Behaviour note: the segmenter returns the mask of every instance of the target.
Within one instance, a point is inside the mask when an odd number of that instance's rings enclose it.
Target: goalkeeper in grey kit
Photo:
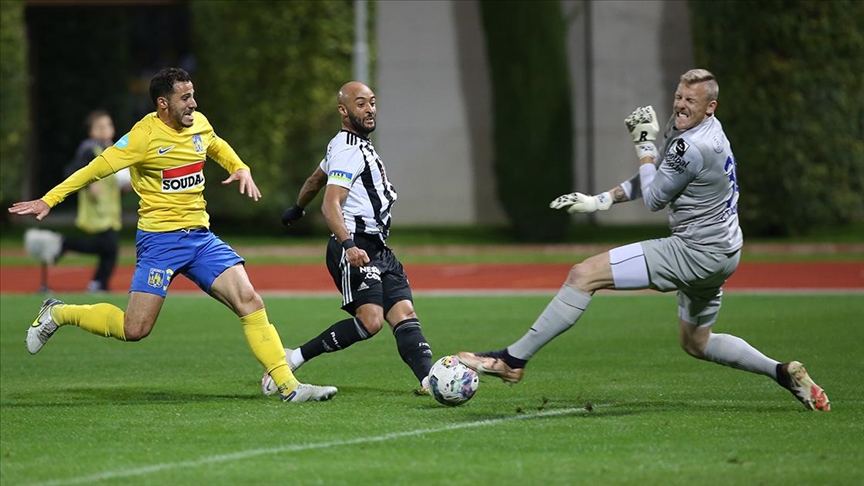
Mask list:
[[[654,142],[660,131],[656,116],[651,106],[639,108],[624,120],[634,142],[639,164],[639,170],[633,177],[607,192],[593,196],[577,193],[562,195],[550,203],[552,209],[566,209],[571,213],[585,213],[608,209],[614,204],[642,198],[649,211],[667,210],[672,236],[621,246],[591,257],[571,267],[563,286],[523,337],[504,349],[480,353],[462,352],[457,355],[463,363],[482,374],[497,376],[510,383],[521,381],[527,363],[543,346],[575,324],[582,316],[596,291],[650,289],[662,292],[677,291],[679,342],[684,351],[693,357],[769,377],[788,390],[809,410],[830,411],[830,403],[823,389],[813,381],[800,361],[779,362],[768,357],[739,337],[711,332],[720,310],[723,285],[737,268],[744,238],[738,222],[738,189],[735,159],[721,124],[714,115],[720,88],[713,74],[701,68],[683,73],[675,94],[672,113],[659,153]]]

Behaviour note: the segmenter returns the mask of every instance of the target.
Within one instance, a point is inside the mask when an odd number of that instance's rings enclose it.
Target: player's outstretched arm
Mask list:
[[[75,172],[45,194],[40,199],[15,203],[7,210],[11,213],[20,215],[35,214],[37,220],[41,220],[48,215],[51,209],[60,203],[69,195],[94,182],[114,173],[112,166],[108,163],[103,154],[97,157],[87,165]]]
[[[555,209],[566,209],[569,214],[577,213],[591,213],[600,210],[608,210],[614,202],[610,192],[606,192],[592,196],[577,192],[568,194],[562,195],[558,197],[550,203],[550,208]]]
[[[223,185],[227,185],[235,181],[239,181],[239,190],[240,194],[246,194],[255,201],[257,201],[263,196],[255,183],[249,170],[243,169],[238,169],[222,182]]]
[[[41,199],[14,203],[8,210],[11,214],[25,215],[34,214],[37,220],[41,220],[48,215],[51,210],[51,208],[46,202]]]
[[[320,167],[316,167],[315,171],[308,177],[301,188],[295,205],[288,208],[284,211],[281,220],[283,225],[288,226],[305,216],[305,208],[317,195],[326,184],[327,180],[327,175]]]

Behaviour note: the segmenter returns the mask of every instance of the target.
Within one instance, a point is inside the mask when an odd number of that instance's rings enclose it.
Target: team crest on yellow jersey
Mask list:
[[[194,148],[194,150],[198,153],[204,153],[205,151],[204,145],[201,136],[198,134],[196,134],[192,136],[192,140]]]

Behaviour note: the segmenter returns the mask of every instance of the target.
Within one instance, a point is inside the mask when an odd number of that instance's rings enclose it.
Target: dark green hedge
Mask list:
[[[32,103],[34,142],[31,148],[32,164],[29,169],[34,176],[32,197],[39,197],[64,179],[63,167],[71,160],[79,143],[88,136],[84,123],[86,115],[94,109],[105,109],[112,115],[118,137],[125,133],[137,119],[129,117],[130,97],[128,91],[130,64],[130,18],[126,5],[60,5],[32,6],[27,8],[26,20],[28,25],[33,78],[30,93]],[[74,194],[56,209],[55,213],[74,210]]]
[[[29,110],[27,92],[26,42],[23,10],[25,2],[3,0],[0,4],[0,81],[0,147],[0,202],[5,207],[8,203],[21,198],[22,179],[27,161],[27,151],[29,132]],[[1,220],[6,220],[6,210]]]
[[[549,210],[548,203],[562,193],[570,192],[572,187],[572,125],[566,41],[566,28],[559,1],[500,1],[482,0],[481,13],[486,37],[493,95],[494,170],[497,178],[498,194],[517,237],[524,240],[557,240],[564,237],[569,221],[567,212]]]
[[[252,169],[254,178],[265,197],[255,205],[237,197],[235,186],[228,191],[214,181],[225,179],[225,171],[215,164],[207,164],[209,213],[216,219],[270,221],[278,228],[282,209],[294,203],[299,188],[324,155],[327,143],[341,126],[336,107],[336,93],[343,83],[350,80],[352,69],[353,21],[353,1],[341,0],[273,2],[247,1],[189,2],[194,29],[192,46],[199,64],[194,79],[200,112],[206,114],[220,136],[229,142]]]
[[[864,220],[864,65],[864,3],[859,0],[746,1],[690,1],[696,60],[698,65],[714,72],[720,84],[718,118],[723,122],[737,158],[741,195],[741,217],[745,233],[753,235],[786,235],[805,234],[822,227]]]

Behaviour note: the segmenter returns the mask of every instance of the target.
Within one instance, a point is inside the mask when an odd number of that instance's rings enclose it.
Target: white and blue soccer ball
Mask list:
[[[430,392],[439,403],[449,406],[459,406],[472,398],[478,389],[479,381],[477,373],[460,362],[456,356],[444,356],[434,363],[429,373],[429,386]]]

